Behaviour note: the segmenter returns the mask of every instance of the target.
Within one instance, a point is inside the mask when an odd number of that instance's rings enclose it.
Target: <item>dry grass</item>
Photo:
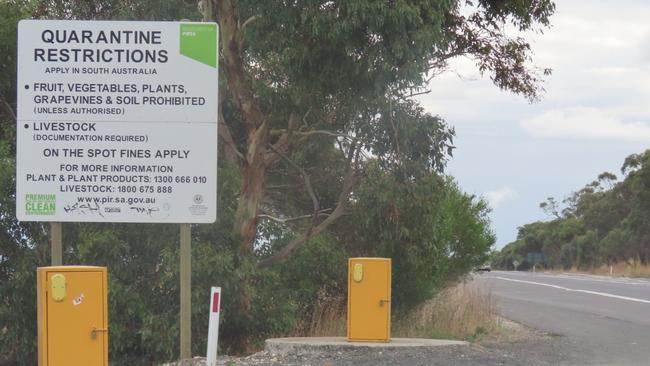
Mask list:
[[[610,269],[612,276],[621,277],[639,277],[650,278],[650,265],[641,263],[640,261],[632,260],[629,261],[616,263],[610,267],[609,265],[604,265],[585,270],[574,267],[568,270],[557,270],[561,272],[580,273],[585,273],[601,275],[610,275]]]
[[[493,333],[499,329],[499,320],[496,309],[496,304],[490,293],[476,286],[463,283],[443,291],[434,298],[422,304],[405,316],[392,321],[391,337],[404,337],[450,339],[458,339],[476,341],[489,333]],[[346,297],[333,297],[319,294],[319,298],[315,307],[315,311],[297,327],[291,336],[346,336]]]
[[[462,283],[452,288],[446,289],[433,298],[418,307],[409,314],[393,324],[393,336],[400,337],[441,338],[454,339],[463,339],[471,341],[479,340],[483,335],[495,331],[498,326],[498,320],[495,302],[490,293],[476,286]]]
[[[344,336],[346,333],[346,298],[343,296],[329,296],[323,291],[319,291],[318,298],[313,311],[309,318],[305,319],[296,328],[292,336],[303,336],[307,337],[324,336]]]

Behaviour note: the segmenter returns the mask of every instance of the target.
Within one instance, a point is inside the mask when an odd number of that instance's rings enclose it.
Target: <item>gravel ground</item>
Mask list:
[[[571,354],[570,347],[562,337],[545,334],[508,321],[504,321],[500,332],[469,346],[450,346],[425,349],[392,349],[388,351],[357,349],[340,352],[276,355],[264,351],[242,358],[224,356],[219,359],[219,365],[230,366],[254,366],[276,366],[280,365],[293,366],[371,366],[379,365],[408,366],[440,365],[477,366],[499,365],[504,366],[522,366],[575,365],[575,357]],[[170,364],[166,366],[205,366],[205,360],[197,358],[190,362]]]

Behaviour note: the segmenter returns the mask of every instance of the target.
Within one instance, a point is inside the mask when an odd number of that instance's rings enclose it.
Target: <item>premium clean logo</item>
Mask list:
[[[56,194],[26,194],[25,199],[25,210],[27,215],[54,215],[56,211]]]

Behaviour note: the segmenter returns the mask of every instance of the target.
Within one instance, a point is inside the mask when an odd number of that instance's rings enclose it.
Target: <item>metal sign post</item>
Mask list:
[[[51,222],[50,225],[51,254],[51,266],[59,266],[63,265],[62,235],[62,223],[58,222]]]
[[[516,272],[517,270],[517,269],[520,264],[518,260],[513,260],[512,265],[513,263],[514,269]]]
[[[191,228],[190,224],[181,224],[180,227],[180,334],[180,355],[181,359],[187,359],[191,358]]]

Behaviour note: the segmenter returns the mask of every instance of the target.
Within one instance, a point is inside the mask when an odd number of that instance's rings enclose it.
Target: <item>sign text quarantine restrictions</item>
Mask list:
[[[26,221],[50,221],[208,223],[216,219],[218,29],[216,23],[24,20],[19,23],[18,44],[17,192],[17,218]]]

